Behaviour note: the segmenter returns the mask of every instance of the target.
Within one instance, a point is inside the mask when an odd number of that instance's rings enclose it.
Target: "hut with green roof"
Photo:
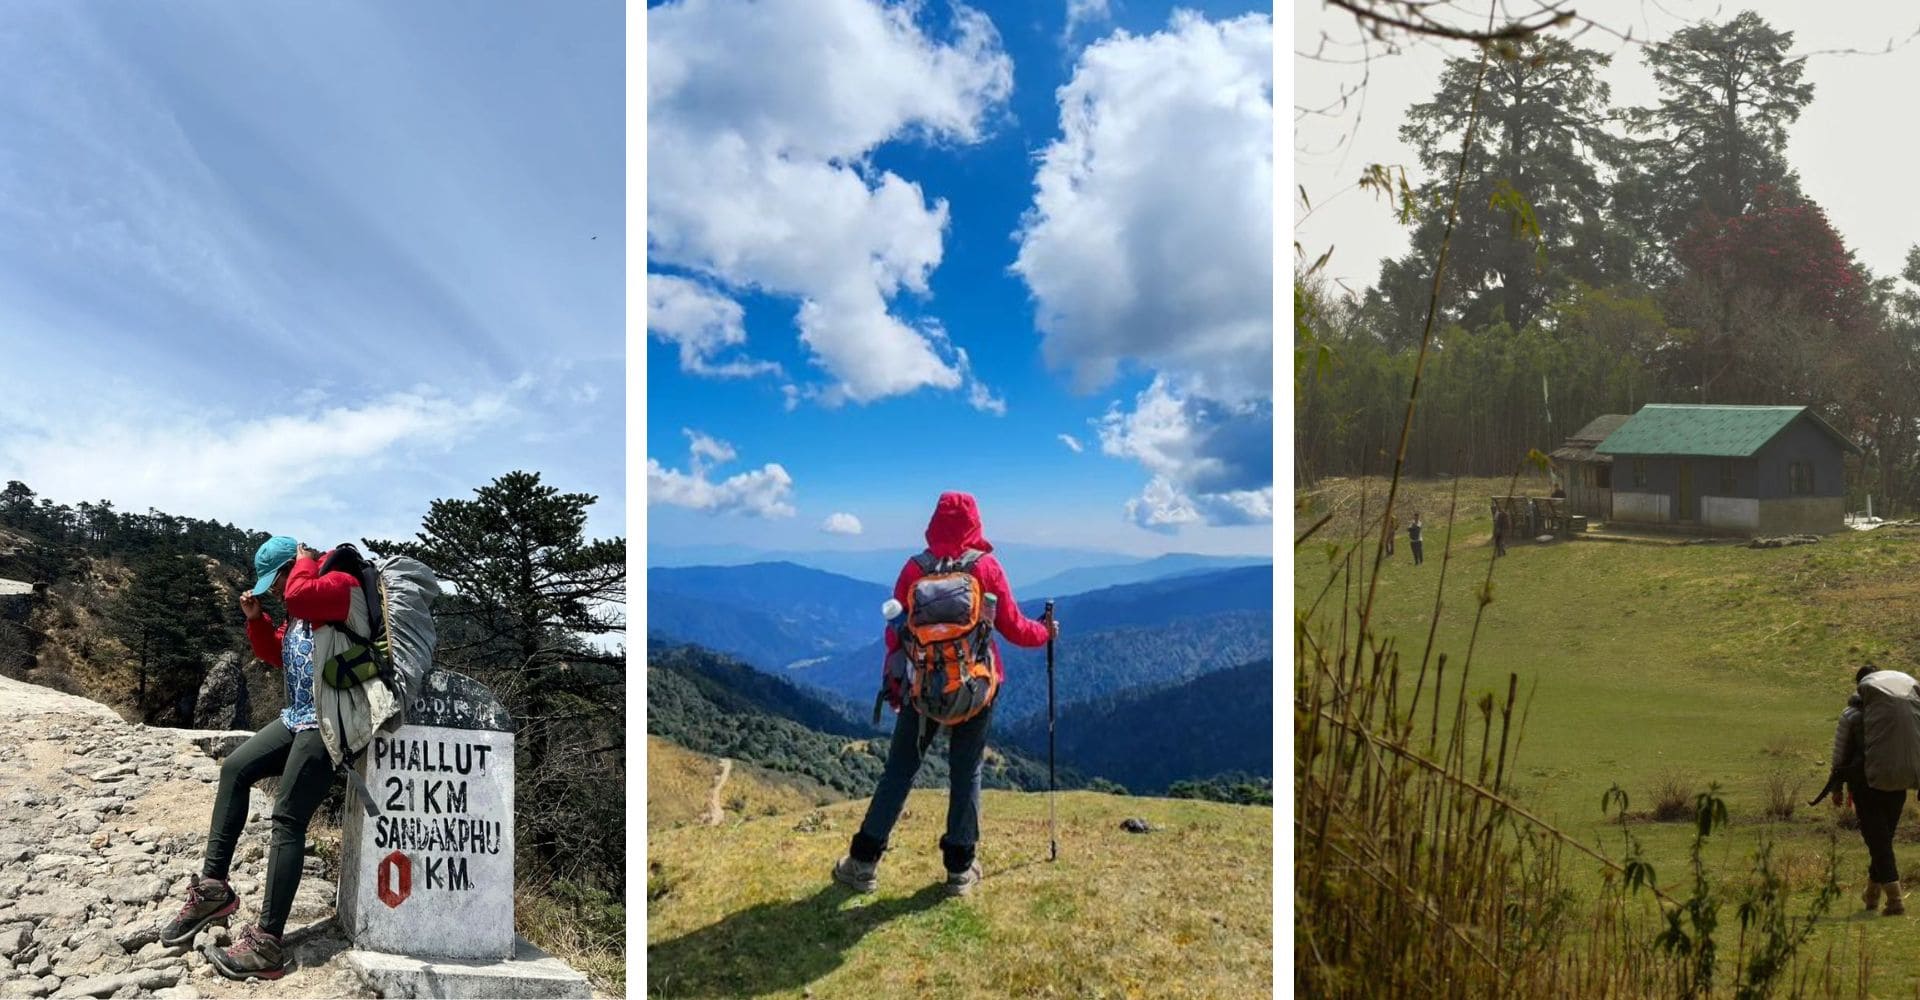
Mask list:
[[[1845,514],[1844,455],[1863,450],[1810,408],[1802,406],[1764,406],[1648,404],[1610,433],[1592,451],[1612,458],[1612,522],[1620,524],[1656,525],[1704,533],[1745,535],[1818,534],[1843,531]]]

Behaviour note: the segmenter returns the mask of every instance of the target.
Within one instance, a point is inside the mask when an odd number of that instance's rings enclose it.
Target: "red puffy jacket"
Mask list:
[[[984,537],[975,499],[967,493],[948,492],[941,495],[925,533],[928,549],[936,558],[952,558],[969,549],[991,554],[993,547]],[[1024,616],[1013,595],[1006,574],[994,556],[987,554],[977,560],[970,570],[986,592],[996,595],[997,603],[994,625],[997,632],[1020,647],[1045,646],[1050,632],[1044,622]],[[894,586],[894,598],[904,606],[912,585],[924,574],[919,564],[909,557]],[[996,677],[1004,683],[1004,665],[996,640],[991,651]],[[900,639],[895,629],[887,628],[885,638],[889,655],[900,647]]]

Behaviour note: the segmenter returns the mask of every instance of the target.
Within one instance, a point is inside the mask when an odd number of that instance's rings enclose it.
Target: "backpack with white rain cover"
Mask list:
[[[913,557],[924,574],[910,586],[899,631],[901,647],[888,658],[886,683],[914,707],[921,720],[920,744],[923,751],[938,726],[961,724],[987,709],[998,693],[999,681],[992,663],[992,636],[998,597],[985,591],[972,569],[985,552],[969,549],[954,557],[940,558],[927,551]]]
[[[318,573],[345,572],[355,577],[365,598],[368,629],[362,635],[345,622],[326,622],[348,638],[348,645],[317,666],[316,679],[341,693],[376,679],[384,683],[398,703],[398,712],[380,728],[391,733],[405,723],[407,711],[432,669],[437,633],[431,607],[441,589],[435,572],[416,559],[393,555],[370,562],[354,545],[345,542],[325,555]],[[365,750],[347,752],[341,762],[369,814],[373,814],[373,798],[366,790],[355,765]]]
[[[1920,682],[1900,671],[1882,670],[1866,675],[1859,683],[1858,692],[1862,700],[1862,729],[1865,740],[1865,776],[1869,787],[1886,791],[1920,788]]]

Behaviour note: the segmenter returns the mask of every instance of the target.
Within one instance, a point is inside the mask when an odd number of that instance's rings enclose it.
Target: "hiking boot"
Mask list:
[[[1878,909],[1882,892],[1881,884],[1874,882],[1870,882],[1861,896],[1866,910],[1871,911]]]
[[[971,893],[983,878],[983,871],[976,861],[966,869],[958,872],[949,872],[944,887],[946,894],[953,897],[965,896]]]
[[[1886,898],[1885,904],[1881,912],[1883,916],[1890,916],[1901,915],[1905,913],[1902,890],[1899,881],[1885,883],[1883,887]]]
[[[255,924],[245,927],[233,945],[225,950],[212,947],[206,948],[206,955],[219,973],[230,980],[243,981],[254,979],[274,980],[286,975],[286,961],[281,938],[262,931]]]
[[[237,909],[239,900],[225,881],[200,876],[189,886],[187,902],[173,919],[161,928],[159,941],[163,946],[172,947],[189,943],[202,929],[216,922],[223,924]]]
[[[840,860],[833,869],[833,878],[835,882],[861,893],[871,893],[877,889],[877,863],[860,861],[849,855]]]

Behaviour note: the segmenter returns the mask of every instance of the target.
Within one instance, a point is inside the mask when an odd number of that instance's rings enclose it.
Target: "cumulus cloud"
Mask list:
[[[863,533],[863,526],[859,519],[853,514],[841,512],[836,512],[828,516],[821,525],[821,530],[827,533],[845,535],[859,535]]]
[[[1085,49],[1070,81],[1059,93],[1061,137],[1045,150],[1036,174],[1034,200],[1017,235],[1021,247],[1014,267],[1034,296],[1044,358],[1052,367],[1069,369],[1081,390],[1093,390],[1127,371],[1153,371],[1156,377],[1130,410],[1113,407],[1099,425],[1103,453],[1138,461],[1152,478],[1142,496],[1128,505],[1129,520],[1163,531],[1187,524],[1243,523],[1271,518],[1272,224],[1272,29],[1264,14],[1217,22],[1183,10],[1160,32],[1140,37],[1122,31]]]
[[[742,357],[716,362],[716,355],[745,343],[744,311],[739,303],[693,280],[673,275],[647,274],[647,324],[650,335],[677,345],[682,372],[719,377],[750,377],[763,374],[780,374],[782,370],[777,363]]]
[[[888,299],[901,293],[928,294],[928,276],[941,260],[949,207],[943,199],[928,201],[918,184],[871,165],[870,153],[892,139],[978,142],[987,116],[1011,93],[1012,65],[992,24],[982,13],[957,3],[950,8],[950,38],[934,39],[916,20],[923,5],[851,0],[688,0],[649,11],[649,257],[732,287],[797,298],[799,338],[832,383],[809,396],[828,406],[867,402],[924,388],[957,389],[970,383],[961,359],[938,331],[912,325],[892,314]],[[974,405],[991,409],[992,395],[968,388]]]
[[[1220,401],[1180,388],[1165,376],[1158,376],[1148,388],[1135,397],[1131,411],[1115,403],[1097,425],[1103,454],[1136,461],[1154,476],[1145,493],[1126,508],[1129,521],[1155,527],[1200,522],[1214,525],[1256,523],[1272,519],[1272,408],[1270,400]]]
[[[648,503],[684,507],[713,514],[738,513],[768,518],[796,516],[797,510],[788,502],[794,482],[785,469],[777,463],[768,463],[758,470],[740,473],[715,483],[708,477],[711,467],[732,461],[737,454],[731,445],[690,429],[682,429],[689,440],[689,467],[687,472],[668,468],[649,456],[647,474]]]
[[[1083,452],[1083,446],[1079,440],[1071,435],[1062,433],[1057,435],[1058,439],[1067,447],[1076,454]]]
[[[123,405],[90,417],[67,412],[60,421],[36,422],[32,414],[18,414],[19,423],[0,434],[0,466],[49,497],[111,497],[123,503],[254,524],[271,523],[318,500],[322,486],[388,466],[410,452],[455,446],[512,412],[508,392],[487,393],[458,402],[423,390],[394,393],[357,405],[283,403],[278,414],[235,422],[215,423],[187,411]]]

